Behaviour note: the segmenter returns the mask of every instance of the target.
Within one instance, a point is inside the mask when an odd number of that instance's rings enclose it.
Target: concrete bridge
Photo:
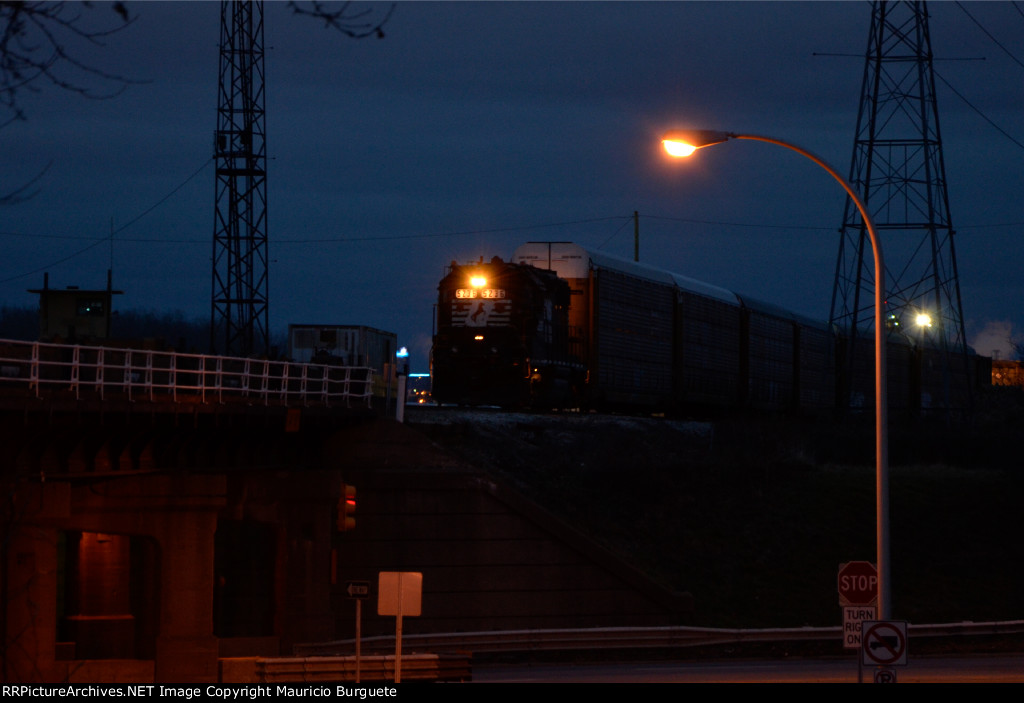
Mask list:
[[[690,599],[662,590],[491,477],[381,414],[388,384],[369,370],[136,350],[0,341],[0,626],[3,682],[212,682],[237,680],[236,658],[287,655],[297,643],[350,638],[352,604],[343,597],[347,579],[371,580],[381,570],[415,570],[424,573],[424,617],[405,621],[408,632],[547,627],[672,624],[689,611]],[[359,487],[356,529],[338,531],[338,504],[346,483]],[[367,608],[363,633],[381,634],[393,625]]]
[[[343,479],[324,452],[327,436],[345,426],[373,420],[374,388],[381,385],[368,368],[336,367],[154,351],[0,340],[0,492],[3,496],[0,595],[0,630],[3,634],[3,681],[217,681],[220,637],[254,638],[256,651],[279,651],[278,633],[308,639],[331,634],[327,617],[332,517]],[[295,609],[284,613],[271,607],[278,595]],[[282,578],[275,564],[302,564]],[[316,550],[327,556],[317,561],[307,556]]]

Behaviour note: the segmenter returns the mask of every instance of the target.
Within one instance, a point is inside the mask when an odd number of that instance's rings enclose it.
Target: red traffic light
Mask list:
[[[343,493],[339,500],[338,509],[337,527],[338,531],[345,531],[353,529],[356,523],[354,515],[356,508],[356,487],[346,484],[343,487]]]

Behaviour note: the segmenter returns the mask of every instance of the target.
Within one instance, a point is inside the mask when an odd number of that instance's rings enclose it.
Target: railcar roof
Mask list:
[[[828,330],[829,326],[827,322],[823,320],[806,316],[781,307],[775,304],[771,303],[743,294],[737,294],[737,297],[746,308],[759,312],[777,317],[794,321],[808,327],[817,328],[823,330]]]
[[[735,305],[738,301],[738,296],[727,289],[697,280],[684,275],[660,269],[599,252],[588,252],[595,268],[621,271],[635,276],[673,284],[681,289],[707,297],[722,300]]]
[[[514,254],[512,260],[536,265],[545,263],[543,256],[546,251],[549,266],[539,265],[540,268],[550,268],[567,278],[585,278],[587,266],[600,270],[616,271],[640,278],[663,283],[710,298],[736,305],[740,302],[736,294],[724,288],[700,281],[687,276],[617,257],[603,252],[590,250],[571,242],[531,242],[519,247]]]

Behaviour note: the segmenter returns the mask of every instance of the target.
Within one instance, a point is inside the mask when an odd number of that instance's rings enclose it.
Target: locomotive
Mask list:
[[[439,402],[506,406],[631,408],[658,411],[703,408],[821,411],[836,408],[838,403],[865,408],[873,404],[871,344],[856,347],[829,326],[756,299],[686,277],[586,249],[570,242],[531,242],[518,247],[509,263],[495,257],[488,264],[453,265],[439,286],[436,332],[432,354],[433,392]],[[972,356],[952,381],[943,372],[943,352],[898,335],[889,334],[889,408],[917,413],[929,407],[950,407],[951,398],[964,399],[974,378],[987,378],[982,358]]]
[[[570,292],[568,284],[551,271],[524,264],[507,263],[495,256],[491,261],[464,265],[452,262],[448,273],[439,285],[436,332],[431,353],[432,395],[436,402],[513,407],[545,404],[567,406],[580,391],[583,381],[582,367],[578,359],[570,356],[567,341]]]

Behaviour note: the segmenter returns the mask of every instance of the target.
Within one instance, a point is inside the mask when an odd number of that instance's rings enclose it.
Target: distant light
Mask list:
[[[481,288],[487,285],[487,279],[483,276],[478,275],[470,277],[470,285],[475,288]]]
[[[481,341],[485,338],[484,337],[483,335],[475,335],[473,339],[477,341]]]
[[[405,358],[409,357],[409,353],[406,347],[402,346],[396,353],[396,357],[401,358]]]

